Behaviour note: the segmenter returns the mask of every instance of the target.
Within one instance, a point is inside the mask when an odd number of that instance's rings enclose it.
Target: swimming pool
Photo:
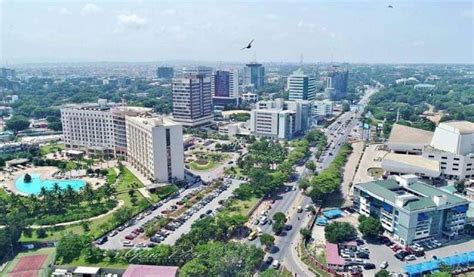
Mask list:
[[[61,189],[66,189],[69,185],[76,191],[80,190],[81,188],[85,186],[85,181],[78,179],[63,180],[55,179],[41,179],[39,174],[29,174],[32,178],[31,182],[27,183],[24,182],[24,175],[19,176],[16,180],[15,185],[18,190],[26,194],[39,194],[42,187],[48,190],[52,189],[55,183],[57,183]]]

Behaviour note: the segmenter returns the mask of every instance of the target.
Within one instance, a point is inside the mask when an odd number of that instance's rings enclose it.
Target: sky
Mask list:
[[[234,0],[220,1],[191,0],[185,1],[148,1],[144,0],[98,1],[86,1],[0,0],[0,64],[56,62],[152,62],[182,60],[228,62],[246,62],[256,59],[263,62],[299,62],[302,55],[305,62],[406,63],[474,63],[474,1],[433,1],[408,0],[345,1],[330,0],[324,1],[238,1]],[[253,48],[249,50],[239,50],[254,38]]]

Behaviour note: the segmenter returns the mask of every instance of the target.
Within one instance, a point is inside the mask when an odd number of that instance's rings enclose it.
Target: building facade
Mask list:
[[[246,64],[246,66],[244,69],[244,85],[247,86],[253,86],[254,89],[257,90],[261,89],[264,86],[265,82],[265,69],[262,64],[256,63],[257,62],[253,63]]]
[[[182,76],[185,77],[198,75],[202,75],[207,77],[211,77],[213,73],[213,69],[212,67],[204,66],[191,66],[189,67],[183,67],[182,70]]]
[[[223,110],[226,106],[230,106],[234,107],[239,104],[239,82],[238,71],[226,70],[218,70],[212,75],[211,82],[211,86],[213,101],[213,105],[215,110]]]
[[[183,133],[181,125],[163,117],[130,117],[126,116],[127,161],[142,174],[146,177],[155,182],[171,182],[176,179],[180,180],[184,180],[184,166]]]
[[[289,101],[300,100],[314,100],[316,96],[316,79],[315,77],[304,74],[303,70],[299,69],[289,76],[287,80],[287,88],[289,92]]]
[[[424,171],[419,170],[416,174],[420,176],[437,177],[462,180],[474,178],[474,123],[466,121],[449,121],[441,123],[436,127],[435,132],[431,132],[397,124],[393,125],[387,145],[391,152],[398,154],[390,156],[390,160],[382,164],[387,172],[400,174],[415,173],[413,170],[419,167]],[[424,174],[427,172],[433,172],[432,174]],[[434,173],[435,169],[438,173]],[[416,158],[411,156],[416,155]]]
[[[347,96],[348,81],[348,77],[349,73],[348,70],[344,70],[333,68],[329,73],[329,75],[327,81],[327,88],[331,88],[334,90],[330,90],[331,96],[330,94],[330,98],[331,100],[335,100],[337,101],[342,99]]]
[[[195,126],[208,124],[212,122],[213,118],[213,114],[211,84],[211,78],[203,75],[190,75],[185,78],[175,78],[172,83],[173,99],[173,116],[174,120],[186,126]]]
[[[323,100],[321,101],[314,101],[312,105],[313,105],[313,115],[316,116],[324,117],[329,116],[333,114],[333,102],[328,100]]]
[[[282,99],[277,99],[273,101],[261,101],[256,104],[256,109],[251,110],[250,126],[250,130],[253,135],[263,137],[267,137],[277,139],[292,139],[299,133],[303,133],[311,126],[311,103],[308,101],[285,101]]]
[[[410,245],[419,240],[430,237],[454,239],[462,234],[466,221],[466,214],[469,204],[467,200],[419,181],[416,175],[405,175],[403,176],[391,176],[389,180],[376,181],[355,185],[354,190],[354,207],[360,214],[379,218],[384,229],[397,241],[404,245]]]
[[[135,116],[150,113],[152,109],[137,107],[115,106],[103,102],[96,104],[86,104],[68,107],[61,109],[61,117],[65,147],[68,150],[78,150],[83,151],[89,155],[98,155],[108,157],[125,157],[126,153],[125,116]]]
[[[160,79],[172,79],[174,76],[174,68],[172,67],[158,67],[157,70],[157,77]]]

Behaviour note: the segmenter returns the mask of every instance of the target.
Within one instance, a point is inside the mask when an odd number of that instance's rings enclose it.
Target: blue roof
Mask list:
[[[474,263],[474,251],[470,251],[472,252],[468,252],[442,258],[438,260],[432,260],[425,262],[414,264],[410,264],[405,266],[405,272],[410,276],[422,274],[424,272],[433,271],[439,269],[440,264],[444,263],[451,266],[465,264]]]
[[[316,224],[319,225],[326,225],[328,223],[328,219],[326,217],[322,216],[323,217],[318,217],[316,220]]]
[[[338,209],[333,209],[331,210],[323,211],[324,216],[330,219],[338,217],[342,217],[343,215],[343,214],[342,210]]]

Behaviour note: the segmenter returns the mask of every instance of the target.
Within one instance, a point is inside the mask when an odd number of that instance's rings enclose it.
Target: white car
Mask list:
[[[124,247],[132,247],[135,245],[130,241],[123,241],[122,244]]]
[[[382,264],[380,266],[381,269],[386,269],[388,267],[388,263],[389,262],[386,261],[382,262]]]
[[[409,255],[405,257],[404,260],[407,261],[411,261],[416,260],[416,256],[414,255]]]
[[[280,264],[278,260],[274,260],[272,264],[272,268],[277,269],[280,267]]]

